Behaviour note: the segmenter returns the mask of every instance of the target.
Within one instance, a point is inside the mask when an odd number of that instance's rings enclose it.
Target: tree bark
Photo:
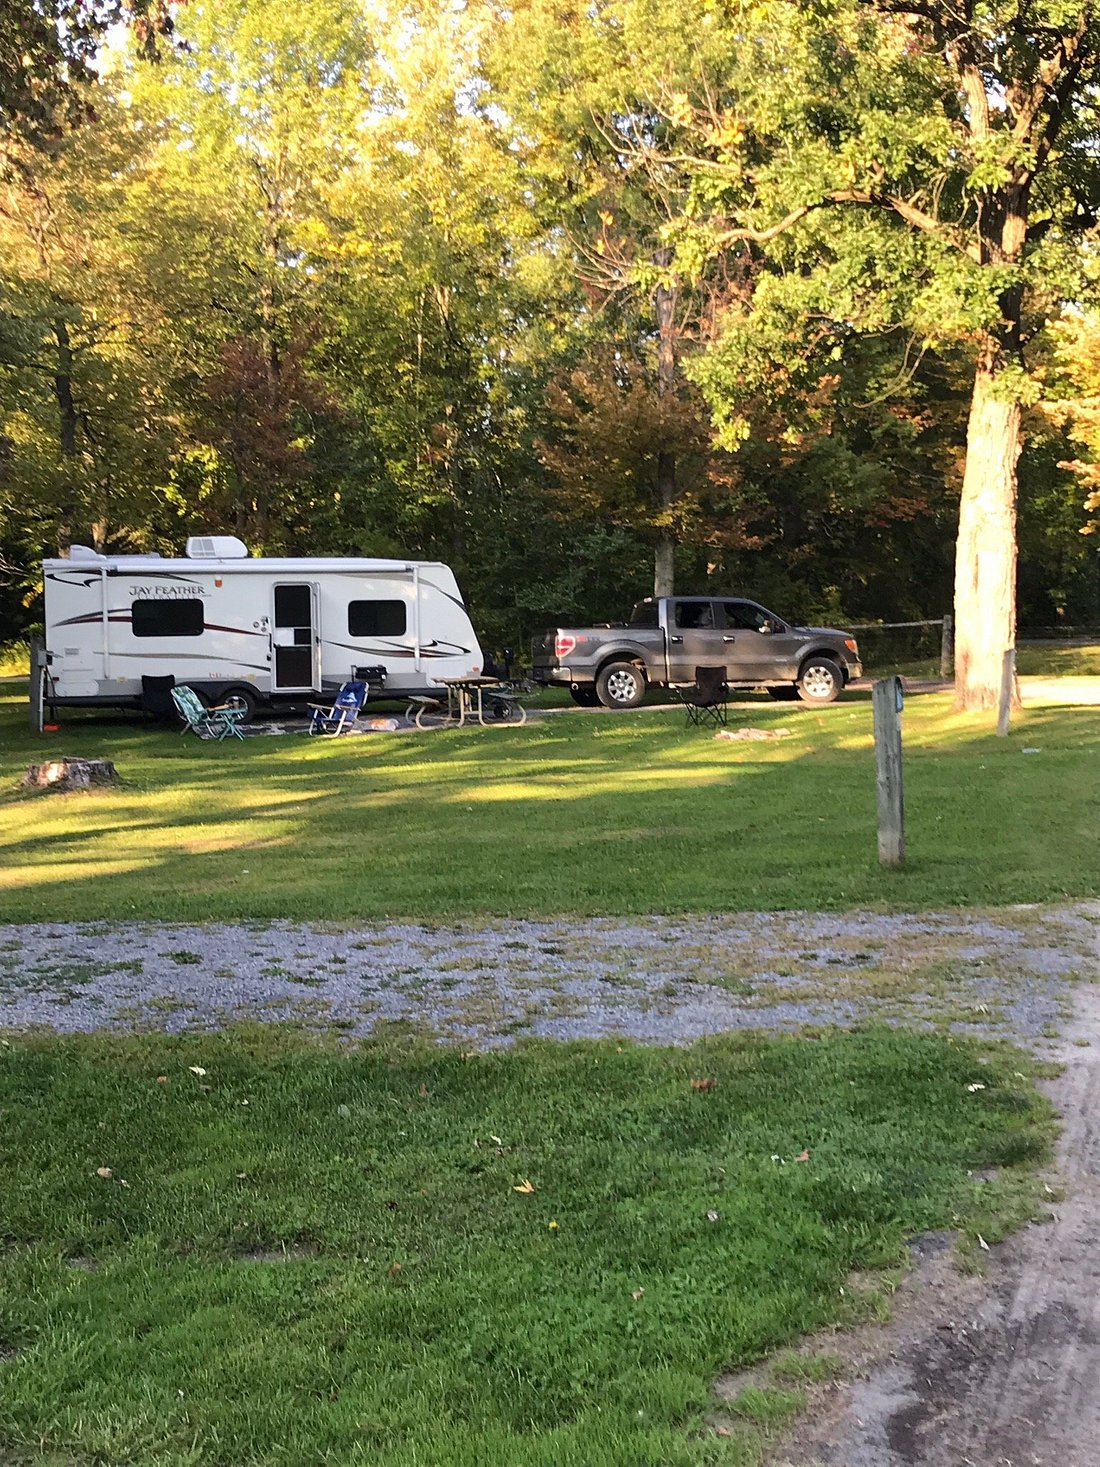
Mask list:
[[[1000,374],[1010,366],[1022,368],[1021,338],[1022,286],[1017,280],[999,298],[1001,322],[980,344],[968,423],[966,462],[961,496],[955,567],[956,707],[963,711],[997,708],[1000,698],[1005,653],[1015,647],[1017,543],[1016,533],[1017,465],[1022,445],[1020,402],[1011,382],[999,382]],[[983,199],[981,210],[981,263],[987,268],[1019,264],[1028,233],[1029,183],[1019,179]],[[1018,685],[1013,688],[1013,704],[1019,703]]]
[[[1019,402],[997,397],[995,367],[1000,345],[992,340],[984,347],[976,374],[967,433],[967,456],[960,506],[955,575],[955,655],[956,707],[961,710],[990,709],[998,706],[1005,652],[1015,646],[1016,618],[1016,468],[1021,446],[1021,412]]]
[[[661,533],[657,541],[654,558],[654,597],[660,597],[674,595],[674,561],[675,541],[670,533]]]
[[[658,452],[656,469],[659,512],[658,535],[654,559],[654,597],[673,595],[674,590],[674,562],[675,538],[668,520],[677,496],[677,463],[675,454],[667,449]],[[655,309],[658,331],[658,397],[672,396],[676,389],[676,334],[675,317],[677,293],[674,287],[662,284],[657,286],[655,294]],[[661,266],[670,265],[672,257],[672,250],[664,249],[657,252],[656,261]]]
[[[59,407],[59,445],[63,461],[66,466],[66,476],[62,488],[65,500],[60,509],[57,538],[59,556],[67,556],[70,548],[73,518],[76,508],[75,461],[77,454],[77,415],[72,388],[73,354],[71,340],[66,321],[59,316],[53,323],[54,335],[57,349],[56,368],[53,379],[55,396]]]

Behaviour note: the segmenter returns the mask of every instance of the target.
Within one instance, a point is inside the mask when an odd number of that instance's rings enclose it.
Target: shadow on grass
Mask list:
[[[112,757],[128,784],[117,790],[82,796],[11,797],[0,804],[0,917],[10,921],[117,916],[172,920],[279,916],[344,920],[838,907],[886,902],[915,907],[1095,895],[1100,889],[1094,761],[1100,714],[1052,709],[1027,710],[1009,740],[997,740],[982,723],[953,715],[942,697],[908,703],[905,722],[910,864],[900,872],[883,872],[875,860],[874,774],[869,707],[856,699],[821,710],[771,703],[732,714],[732,722],[790,734],[761,744],[718,741],[685,726],[680,712],[548,719],[523,729],[454,731],[324,742],[289,734],[232,745],[180,739],[172,730],[86,718],[45,741],[11,727],[3,760],[14,776],[23,755],[67,752]]]

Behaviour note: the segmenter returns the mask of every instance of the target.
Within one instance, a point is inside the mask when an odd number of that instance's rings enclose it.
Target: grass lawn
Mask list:
[[[142,918],[164,920],[291,917],[355,921],[390,916],[442,921],[481,916],[844,907],[881,903],[912,908],[1095,896],[1100,892],[1100,790],[1096,778],[1100,709],[1030,707],[1015,721],[1008,739],[993,737],[989,719],[954,715],[948,695],[913,697],[904,712],[909,863],[901,872],[882,871],[877,862],[870,700],[855,697],[823,710],[763,703],[731,713],[731,724],[790,730],[791,737],[765,743],[722,743],[686,726],[682,713],[651,711],[600,717],[564,711],[519,729],[465,730],[321,740],[298,734],[213,745],[131,719],[66,715],[61,734],[38,736],[28,732],[22,686],[8,683],[0,697],[0,920]],[[28,761],[65,754],[103,755],[115,760],[125,786],[84,796],[21,795],[15,784]]]
[[[1033,1164],[1047,1153],[1052,1122],[1015,1052],[879,1030],[812,1040],[728,1038],[673,1052],[622,1045],[536,1045],[476,1055],[371,1044],[349,1055],[276,1029],[199,1036],[8,1040],[0,1049],[0,1165],[0,1461],[53,1467],[361,1463],[392,1467],[663,1467],[755,1461],[752,1435],[738,1425],[793,1409],[798,1392],[756,1393],[718,1416],[714,1378],[817,1326],[882,1309],[883,1294],[853,1288],[849,1273],[899,1264],[908,1234],[945,1225],[994,1238],[1034,1206]],[[993,1182],[971,1179],[974,1168],[1000,1168]]]

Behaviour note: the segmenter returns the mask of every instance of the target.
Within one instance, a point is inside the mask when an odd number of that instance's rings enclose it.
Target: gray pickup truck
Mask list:
[[[556,628],[532,639],[533,680],[544,685],[567,685],[577,704],[623,709],[640,705],[648,687],[693,684],[698,666],[723,666],[731,688],[766,688],[774,698],[800,698],[809,704],[829,704],[862,670],[856,640],[840,629],[793,626],[759,604],[735,597],[678,596],[646,599],[635,606],[628,624]]]

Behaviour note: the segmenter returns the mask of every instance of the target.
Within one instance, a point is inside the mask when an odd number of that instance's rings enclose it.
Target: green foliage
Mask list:
[[[1039,234],[1017,262],[978,266],[950,234],[971,235],[986,178],[1023,157],[996,113],[991,140],[960,148],[960,107],[942,56],[916,40],[914,27],[859,5],[752,4],[729,14],[696,0],[454,7],[413,4],[391,13],[341,0],[179,6],[170,37],[138,6],[39,6],[35,47],[63,11],[73,51],[88,56],[106,21],[125,13],[143,24],[58,80],[83,124],[28,141],[29,122],[11,122],[0,212],[0,619],[15,634],[34,620],[38,558],[72,539],[115,550],[177,550],[189,532],[238,532],[257,552],[423,554],[453,563],[489,644],[518,646],[546,621],[620,615],[649,581],[645,557],[671,536],[682,589],[741,589],[801,614],[872,618],[944,611],[965,423],[966,369],[976,337],[999,321],[1005,289],[1024,287],[1033,352],[1064,299],[1082,295],[1081,248],[1065,222],[1067,199],[1088,200],[1095,164],[1086,113],[1074,114],[1034,190]],[[1097,586],[1083,571],[1074,485],[1041,442],[1022,461],[1023,622],[1050,619],[1048,590],[1065,588],[1075,619],[1097,616]],[[889,193],[937,211],[945,229],[931,233],[867,205],[814,208],[766,246],[722,237],[745,222],[760,228],[827,189]],[[1035,394],[1017,368],[1004,389],[1026,402]]]

